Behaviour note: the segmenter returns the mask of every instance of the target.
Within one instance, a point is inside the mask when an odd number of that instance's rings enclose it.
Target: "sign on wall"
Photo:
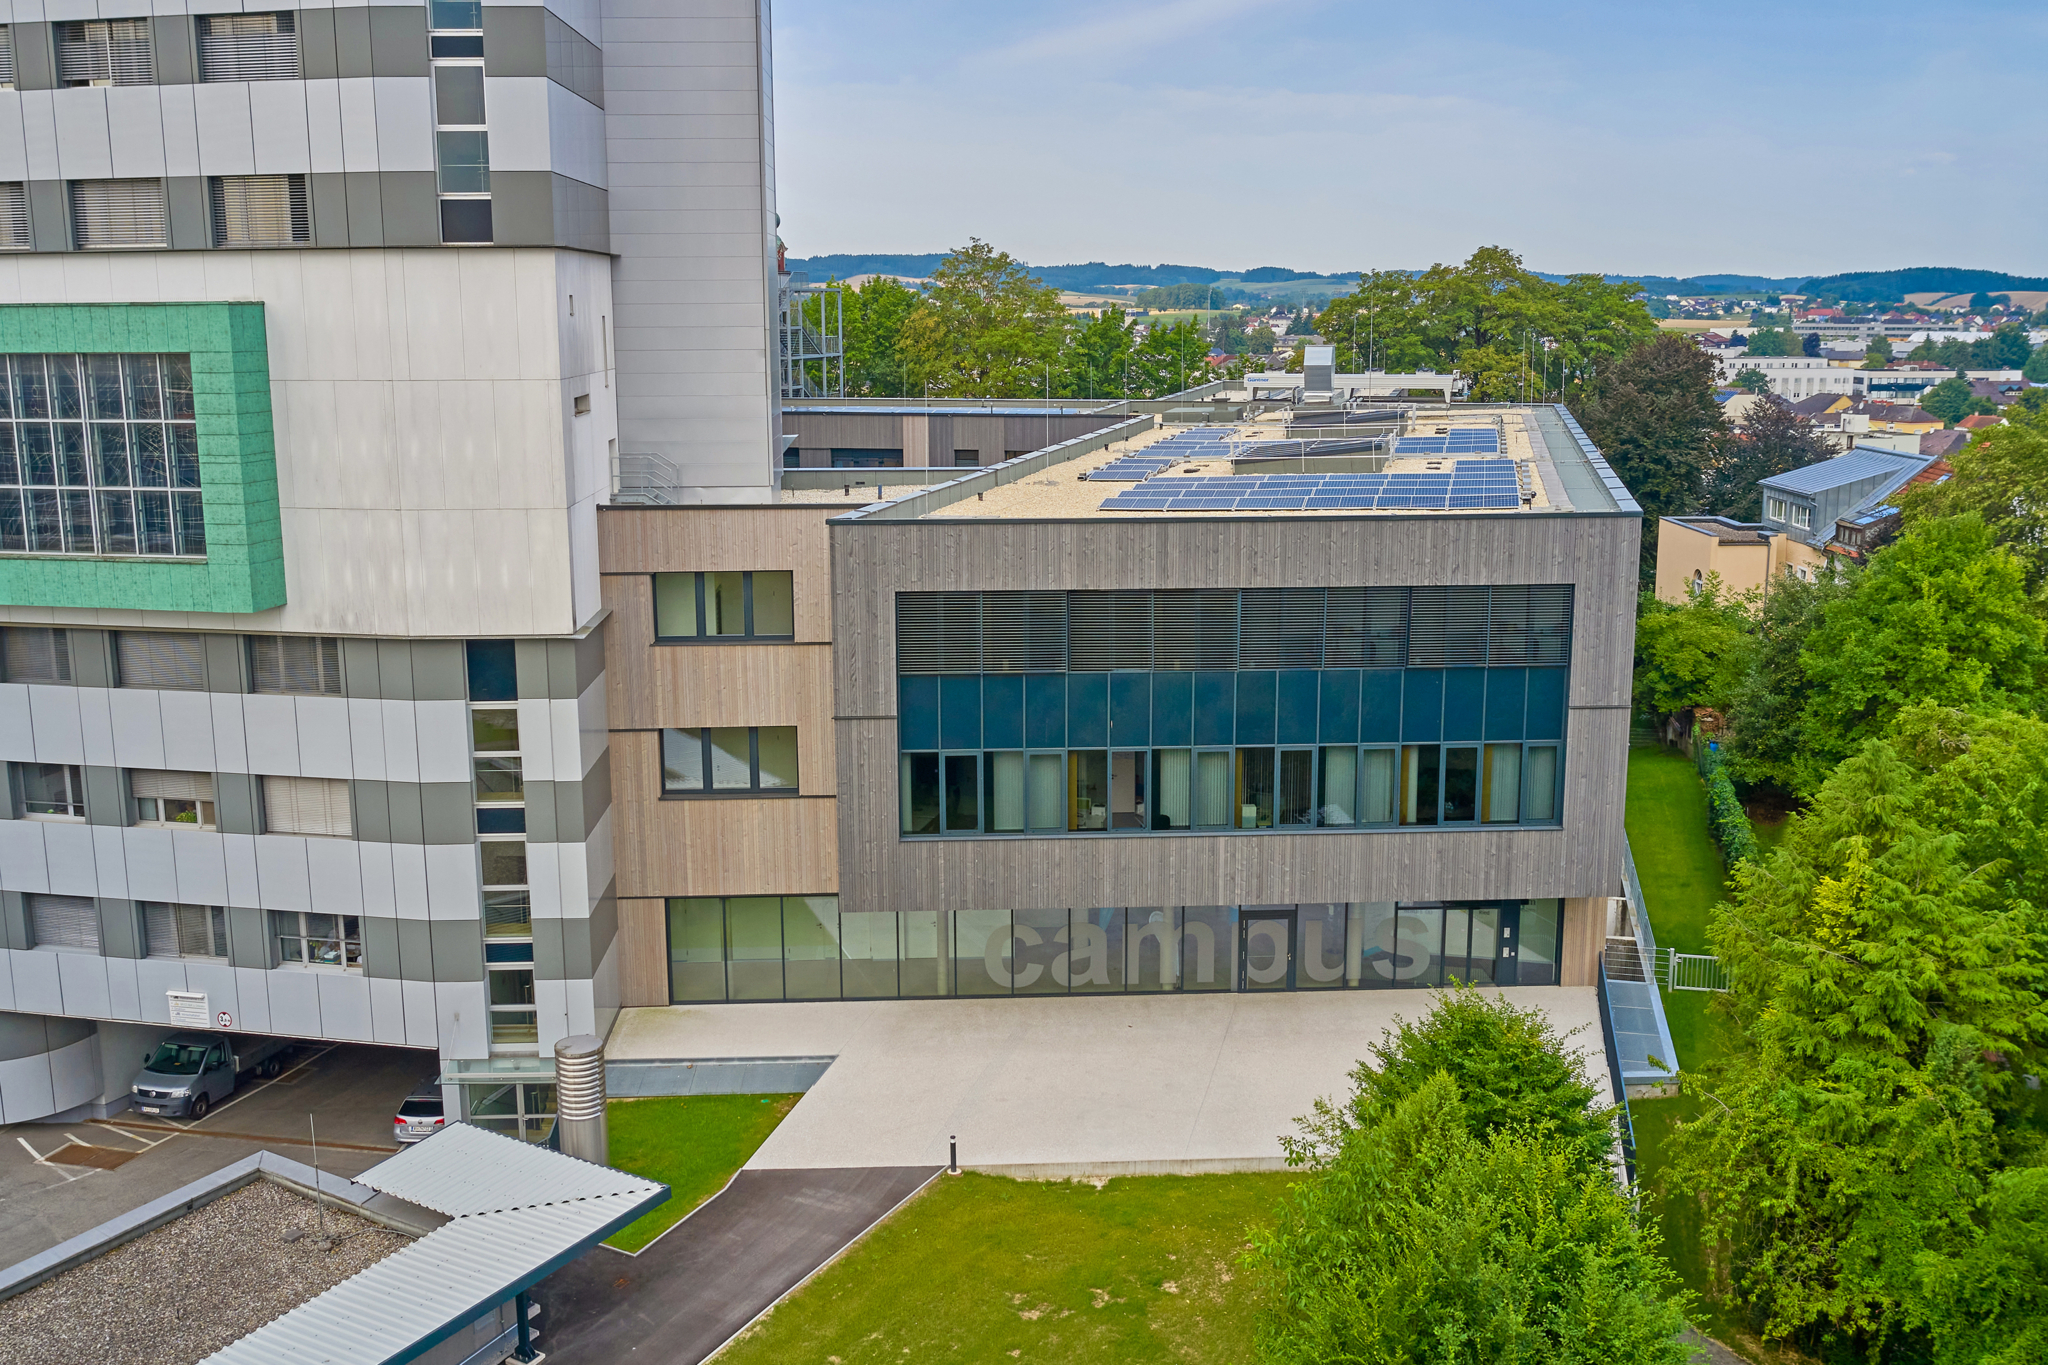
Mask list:
[[[170,1024],[177,1026],[207,1028],[212,1022],[208,995],[203,992],[191,992],[171,990],[166,992]]]

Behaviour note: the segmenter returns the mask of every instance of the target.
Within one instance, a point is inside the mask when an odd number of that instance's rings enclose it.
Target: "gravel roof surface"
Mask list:
[[[324,1214],[331,1250],[318,1249],[321,1223],[314,1202],[267,1180],[260,1180],[0,1304],[0,1365],[99,1365],[114,1361],[148,1361],[155,1365],[190,1365],[407,1245],[410,1238],[329,1205]],[[294,1227],[304,1234],[291,1243],[283,1238]]]

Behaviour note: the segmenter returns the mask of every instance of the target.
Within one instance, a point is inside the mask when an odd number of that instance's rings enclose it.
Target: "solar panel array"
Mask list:
[[[1096,481],[1139,482],[1178,462],[1227,457],[1230,449],[1225,439],[1234,432],[1232,427],[1197,427],[1178,432],[1146,447],[1139,453],[1123,456],[1089,473],[1084,477]]]
[[[1458,460],[1450,470],[1365,474],[1276,474],[1256,476],[1153,478],[1104,500],[1100,511],[1129,511],[1463,510],[1514,509],[1522,504],[1516,463],[1504,460]]]
[[[1414,457],[1499,454],[1499,433],[1495,428],[1454,428],[1443,434],[1403,436],[1397,439],[1395,451],[1396,457]]]

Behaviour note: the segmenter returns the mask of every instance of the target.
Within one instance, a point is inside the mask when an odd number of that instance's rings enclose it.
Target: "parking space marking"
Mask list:
[[[162,1132],[175,1136],[203,1137],[309,1147],[313,1145],[308,1139],[281,1135],[197,1128],[186,1125],[174,1125],[153,1121],[131,1121],[108,1119],[101,1122],[127,1130],[143,1132]],[[395,1153],[403,1149],[397,1145],[384,1146],[322,1139],[317,1145],[323,1149],[330,1148],[379,1153]]]
[[[96,1172],[94,1167],[75,1171],[49,1161],[23,1138],[17,1136],[17,1141],[31,1156],[37,1165],[62,1177],[66,1183],[83,1178]]]

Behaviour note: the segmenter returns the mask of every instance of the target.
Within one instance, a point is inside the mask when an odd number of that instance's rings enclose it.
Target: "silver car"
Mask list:
[[[437,1082],[427,1080],[403,1100],[394,1121],[394,1138],[400,1145],[417,1142],[439,1131],[446,1123],[442,1090]]]

